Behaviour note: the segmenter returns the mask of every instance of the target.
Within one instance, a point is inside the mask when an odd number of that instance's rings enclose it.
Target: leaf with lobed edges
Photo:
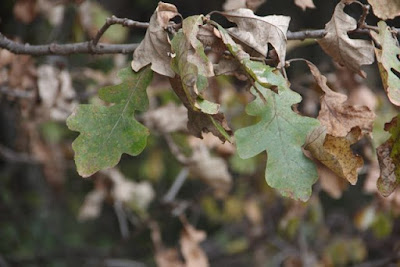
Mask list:
[[[121,70],[118,74],[122,80],[122,84],[106,87],[100,90],[99,95],[102,100],[115,104],[109,107],[87,104],[80,105],[75,111],[67,120],[67,125],[70,130],[80,132],[80,134],[73,143],[72,146],[75,152],[75,162],[77,166],[78,173],[83,177],[87,177],[102,169],[113,167],[118,163],[123,153],[134,156],[140,154],[145,147],[149,133],[147,128],[133,118],[135,110],[144,111],[148,108],[148,101],[146,89],[152,79],[152,70],[149,68],[142,69],[139,73],[134,73],[131,68],[126,68]]]

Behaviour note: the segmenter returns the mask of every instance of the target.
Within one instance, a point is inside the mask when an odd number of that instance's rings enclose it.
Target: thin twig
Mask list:
[[[93,38],[92,43],[95,47],[97,45],[100,39],[110,26],[113,25],[118,24],[126,27],[147,29],[149,25],[149,23],[139,22],[135,21],[125,18],[118,18],[114,16],[107,18],[105,23],[100,29],[97,33],[95,37]]]
[[[8,161],[22,163],[35,164],[39,163],[39,160],[35,157],[32,156],[25,153],[16,152],[0,144],[0,157]]]
[[[11,89],[7,86],[0,86],[0,95],[6,95],[11,97],[22,98],[26,98],[31,99],[35,97],[35,96],[34,92],[20,89]]]
[[[38,45],[22,44],[11,40],[6,37],[0,33],[0,48],[3,48],[15,54],[25,54],[34,56],[51,55],[59,55],[82,54],[128,54],[133,52],[138,46],[138,44],[110,44],[98,43],[97,46],[92,46],[90,41],[86,42],[63,44],[56,44],[54,43],[46,45]]]
[[[188,174],[189,173],[188,168],[184,167],[185,168],[182,168],[174,182],[169,190],[165,196],[164,195],[163,201],[167,203],[173,201],[175,198],[177,194],[187,178]]]
[[[93,41],[82,42],[78,43],[58,44],[53,43],[44,45],[38,45],[22,44],[9,39],[0,33],[0,48],[6,49],[15,54],[25,54],[34,56],[51,55],[89,54],[128,54],[133,52],[138,46],[138,44],[112,44],[98,43],[94,46],[95,39],[99,39],[103,33],[100,32],[107,30],[109,26],[103,26]],[[323,29],[318,30],[309,30],[294,32],[287,31],[287,39],[291,40],[318,39],[322,38],[326,35],[326,31]],[[121,25],[129,25],[132,23],[140,23],[140,28],[145,28],[145,23],[137,22],[126,19],[116,19],[128,21]],[[369,29],[356,29],[353,33],[369,34]],[[397,35],[400,35],[400,29],[396,29]]]
[[[117,216],[118,221],[121,234],[121,235],[123,239],[127,239],[129,236],[129,230],[127,222],[127,217],[123,208],[123,205],[121,201],[116,200],[114,203],[114,210]]]

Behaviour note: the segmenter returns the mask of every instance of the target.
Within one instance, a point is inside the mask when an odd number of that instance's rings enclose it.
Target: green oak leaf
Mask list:
[[[134,114],[135,110],[144,111],[148,108],[148,100],[146,89],[152,78],[152,70],[148,67],[136,73],[130,68],[122,69],[118,74],[123,83],[117,85],[105,87],[99,91],[99,95],[102,100],[113,104],[111,107],[88,104],[79,105],[77,109],[67,120],[67,125],[69,129],[81,133],[72,144],[75,154],[75,162],[77,166],[78,173],[83,177],[87,177],[102,169],[113,167],[118,163],[123,153],[134,156],[142,152],[146,145],[147,137],[149,133],[148,129],[134,119]]]
[[[237,143],[238,153],[241,158],[245,159],[253,157],[265,150],[267,151],[268,157],[265,176],[268,184],[272,187],[280,191],[282,195],[305,201],[311,196],[311,187],[316,181],[318,177],[315,164],[302,153],[302,146],[308,133],[315,127],[319,125],[319,121],[315,119],[301,116],[292,110],[292,105],[301,102],[301,96],[289,88],[285,79],[278,73],[273,72],[270,67],[265,66],[265,77],[269,77],[269,82],[278,88],[278,93],[275,93],[256,82],[254,87],[250,90],[257,98],[246,107],[246,111],[249,115],[260,117],[260,121],[257,124],[240,129],[235,132],[235,139]]]
[[[383,20],[378,23],[379,30],[379,34],[371,30],[371,34],[375,40],[380,46],[382,48],[375,48],[375,52],[382,81],[385,89],[388,95],[389,100],[395,105],[400,106],[400,78],[392,71],[400,72],[400,59],[399,61],[400,49],[397,39],[393,37],[393,35],[389,28]]]

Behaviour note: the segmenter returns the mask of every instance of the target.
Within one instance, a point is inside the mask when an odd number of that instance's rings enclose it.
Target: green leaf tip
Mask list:
[[[99,91],[99,97],[103,100],[113,104],[111,107],[88,104],[79,105],[77,109],[71,114],[67,120],[67,125],[70,130],[80,132],[80,134],[75,140],[72,145],[75,155],[75,161],[78,172],[82,177],[87,177],[102,169],[113,167],[118,163],[123,153],[135,156],[142,152],[145,147],[149,133],[148,129],[136,120],[135,121],[134,114],[135,110],[144,111],[148,108],[148,100],[146,89],[152,79],[152,70],[147,67],[136,73],[130,68],[122,69],[118,74],[123,83],[117,85],[105,87]]]

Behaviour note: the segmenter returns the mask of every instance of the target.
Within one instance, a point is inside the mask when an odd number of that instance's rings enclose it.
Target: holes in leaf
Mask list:
[[[400,72],[393,68],[391,68],[391,71],[396,75],[399,80],[400,78]]]

